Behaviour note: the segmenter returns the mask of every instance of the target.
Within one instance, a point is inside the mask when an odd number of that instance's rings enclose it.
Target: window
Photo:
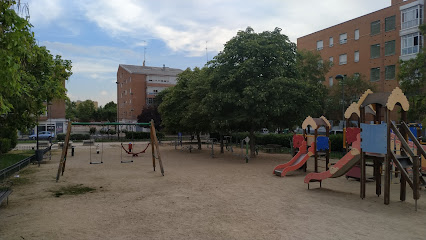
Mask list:
[[[323,41],[321,40],[319,41],[317,41],[317,50],[322,50],[323,48]]]
[[[370,81],[372,82],[379,81],[380,79],[380,67],[376,68],[371,68],[370,73]]]
[[[343,65],[347,63],[347,54],[343,54],[339,56],[339,65]]]
[[[334,58],[332,57],[330,57],[329,60],[329,65],[332,66],[333,66],[334,62]]]
[[[371,45],[370,50],[370,58],[372,59],[381,57],[380,56],[380,44],[374,44],[376,45]]]
[[[385,56],[387,56],[394,55],[395,53],[395,40],[393,40],[391,41],[385,42]]]
[[[344,34],[340,34],[339,39],[340,44],[344,44],[347,43],[347,33],[342,33]]]
[[[147,105],[150,105],[154,103],[154,98],[147,98]]]
[[[333,85],[333,77],[329,77],[329,87],[332,87]]]
[[[403,10],[401,14],[401,29],[405,29],[413,27],[418,26],[422,23],[423,19],[423,7],[420,5],[416,6],[414,6],[414,7]]]
[[[131,82],[131,77],[129,77],[129,82]]]
[[[353,75],[355,80],[359,79],[360,77],[360,73],[354,73],[354,75]]]
[[[375,35],[380,33],[380,20],[376,21],[375,21],[371,23],[371,29],[370,33],[371,35]]]
[[[333,37],[330,37],[329,40],[329,47],[333,47],[334,43]]]
[[[354,54],[354,62],[359,62],[359,51],[355,51]]]
[[[385,18],[385,30],[386,32],[391,31],[397,29],[395,28],[396,22],[396,17],[395,15],[390,17]]]
[[[318,64],[318,69],[322,68],[323,64],[323,60],[322,59],[318,61],[317,66]]]
[[[420,48],[422,45],[422,36],[418,31],[417,33],[409,34],[401,37],[401,55],[406,55],[418,53]]]
[[[388,80],[394,80],[395,78],[395,65],[390,65],[385,67],[385,79]]]
[[[359,40],[359,29],[356,29],[354,33],[354,38],[355,40]]]

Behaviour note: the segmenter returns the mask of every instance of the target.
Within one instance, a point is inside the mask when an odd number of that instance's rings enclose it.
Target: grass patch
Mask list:
[[[13,186],[18,186],[25,185],[31,183],[30,179],[25,177],[13,177],[13,176],[9,178],[9,182],[10,180],[13,184]]]
[[[3,169],[8,167],[30,156],[35,154],[34,150],[25,150],[23,151],[11,151],[5,154],[1,154],[0,157],[0,169]]]
[[[77,195],[84,194],[88,192],[92,192],[96,190],[95,188],[87,187],[83,186],[82,184],[78,184],[78,185],[62,187],[59,190],[53,191],[52,192],[55,197],[59,197],[63,195]]]

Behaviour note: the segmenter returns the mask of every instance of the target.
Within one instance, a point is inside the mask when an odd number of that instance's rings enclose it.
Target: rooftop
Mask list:
[[[156,67],[144,66],[130,65],[120,64],[119,66],[121,67],[130,73],[135,74],[157,75],[175,76],[180,73],[184,71],[183,70],[174,68],[164,67]]]

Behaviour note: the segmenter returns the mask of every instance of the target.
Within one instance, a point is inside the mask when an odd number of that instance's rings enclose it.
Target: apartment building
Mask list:
[[[176,85],[177,81],[177,75],[184,70],[162,66],[164,67],[157,67],[129,65],[120,64],[117,73],[117,95],[118,121],[129,123],[137,121],[137,116],[141,114],[143,108],[154,103],[154,99],[157,94],[167,88]]]
[[[367,80],[375,83],[377,91],[390,91],[399,85],[397,79],[399,60],[407,60],[415,57],[425,42],[420,32],[418,26],[425,23],[424,17],[425,13],[424,0],[391,0],[391,6],[374,12],[336,25],[302,37],[297,39],[297,49],[315,50],[319,52],[323,60],[327,60],[331,62],[332,66],[326,77],[327,77],[326,85],[331,86],[337,84],[335,76],[339,74],[351,76],[354,75],[361,75]]]

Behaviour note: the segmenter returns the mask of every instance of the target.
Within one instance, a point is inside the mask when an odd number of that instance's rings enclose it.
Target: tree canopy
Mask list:
[[[32,25],[25,19],[18,16],[12,8],[15,2],[10,0],[0,1],[0,125],[14,129],[26,130],[28,128],[34,126],[38,116],[46,111],[46,104],[55,99],[66,99],[65,81],[71,76],[71,61],[63,59],[58,55],[54,58],[44,46],[38,46],[31,30]]]
[[[317,54],[297,53],[295,44],[291,42],[287,36],[281,33],[281,29],[277,28],[272,31],[257,33],[249,27],[244,31],[239,31],[235,37],[228,41],[222,51],[202,69],[197,68],[192,71],[188,69],[179,75],[177,85],[167,90],[160,106],[160,111],[165,127],[177,131],[190,132],[213,131],[225,134],[230,131],[248,131],[251,139],[250,143],[253,157],[255,144],[254,132],[264,127],[292,127],[300,122],[307,115],[322,111],[326,90],[322,83],[324,76],[320,75],[328,70],[328,64],[319,64],[321,57]],[[316,69],[309,75],[300,73],[305,69]]]
[[[410,109],[408,115],[409,120],[414,121],[419,121],[426,125],[426,48],[423,47],[416,57],[412,59],[405,61],[400,61],[400,70],[398,76],[400,83],[402,89],[407,96],[409,100],[410,104]],[[426,32],[426,25],[421,25],[420,28],[424,39]]]

